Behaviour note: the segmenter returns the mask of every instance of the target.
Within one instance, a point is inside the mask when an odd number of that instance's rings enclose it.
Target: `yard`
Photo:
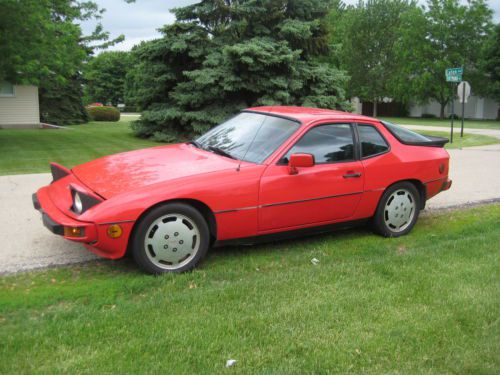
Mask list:
[[[49,172],[49,163],[53,161],[68,167],[77,165],[105,155],[136,149],[161,145],[162,144],[134,137],[130,128],[130,117],[117,123],[94,122],[84,125],[69,126],[65,129],[58,130],[24,129],[0,129],[0,175],[4,175]],[[464,138],[460,138],[457,133],[452,144],[447,144],[446,148],[457,148],[499,143],[499,139],[483,135],[465,134]],[[424,133],[439,136],[450,137],[448,132],[436,132],[420,131]]]
[[[0,175],[49,172],[49,162],[53,161],[69,167],[86,162],[99,157],[124,151],[161,145],[159,143],[137,138],[132,134],[129,118],[118,122],[93,122],[83,125],[68,126],[64,129],[0,129]]]
[[[470,209],[426,213],[410,235],[395,239],[383,239],[362,228],[298,240],[260,246],[224,248],[212,251],[200,269],[185,274],[154,277],[141,274],[130,260],[111,262],[107,261],[0,278],[0,374],[35,373],[39,374],[72,373],[172,374],[233,372],[243,374],[372,373],[432,374],[455,373],[498,374],[500,369],[499,293],[500,281],[500,204]],[[232,369],[224,369],[227,359],[238,360]],[[318,266],[311,263],[312,257],[319,260]]]

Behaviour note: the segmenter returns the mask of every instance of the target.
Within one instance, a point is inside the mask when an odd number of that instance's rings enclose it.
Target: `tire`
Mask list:
[[[210,242],[210,233],[207,223],[201,213],[191,206],[183,203],[168,203],[153,209],[140,219],[135,229],[132,241],[132,252],[135,262],[146,272],[152,274],[159,274],[171,272],[181,273],[190,270],[197,266],[207,253]]]
[[[397,237],[405,235],[411,231],[415,224],[418,218],[420,209],[420,195],[415,185],[409,182],[400,182],[389,187],[384,193],[379,202],[373,221],[373,226],[376,233],[386,237]]]

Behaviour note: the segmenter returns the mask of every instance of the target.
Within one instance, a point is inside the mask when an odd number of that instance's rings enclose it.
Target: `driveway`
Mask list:
[[[42,225],[41,216],[33,207],[31,196],[38,188],[49,183],[51,179],[51,174],[29,174],[25,175],[0,176],[0,273],[12,272],[50,266],[82,262],[96,258],[93,254],[89,253],[82,245],[70,242],[52,234]]]
[[[48,174],[31,174],[27,175],[0,176],[0,236],[1,240],[0,251],[0,274],[51,266],[83,262],[97,258],[78,244],[72,243],[52,234],[43,227],[39,213],[32,208],[31,195],[38,187],[48,184],[52,177]],[[457,150],[450,150],[451,160],[451,171],[450,175],[453,180],[453,185],[450,190],[442,193],[429,201],[427,206],[428,210],[450,207],[488,200],[500,198],[500,145],[493,145]]]

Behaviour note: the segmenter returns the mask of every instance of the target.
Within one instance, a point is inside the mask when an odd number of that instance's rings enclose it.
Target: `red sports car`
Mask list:
[[[54,233],[84,244],[88,249],[105,258],[118,259],[130,250],[138,265],[150,273],[177,272],[189,270],[197,265],[211,247],[236,241],[250,243],[259,240],[326,230],[336,225],[371,220],[375,231],[386,237],[402,236],[410,231],[428,199],[452,185],[448,177],[449,155],[443,147],[447,139],[420,135],[399,126],[367,117],[336,111],[297,107],[258,107],[245,110],[191,142],[122,153],[105,157],[68,169],[55,163],[51,164],[53,182],[33,195],[34,207],[41,211],[44,224]]]

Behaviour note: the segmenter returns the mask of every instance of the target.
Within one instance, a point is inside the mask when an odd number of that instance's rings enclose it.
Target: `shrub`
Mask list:
[[[118,109],[114,107],[110,106],[90,106],[86,108],[90,118],[94,121],[120,121],[120,113]]]
[[[437,116],[433,114],[427,113],[425,113],[421,115],[421,118],[426,118],[430,119],[438,117]]]

